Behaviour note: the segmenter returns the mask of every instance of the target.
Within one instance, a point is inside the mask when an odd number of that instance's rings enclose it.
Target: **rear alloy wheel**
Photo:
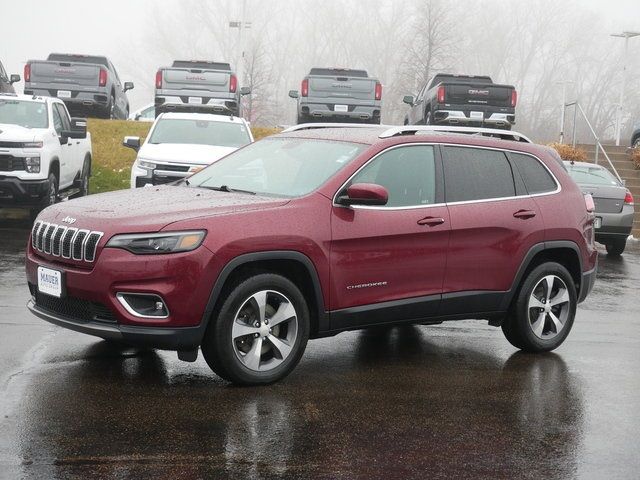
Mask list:
[[[615,257],[620,256],[624,251],[626,247],[626,238],[616,239],[611,241],[605,245],[608,255]]]
[[[549,262],[541,265],[532,270],[525,279],[519,292],[509,317],[504,321],[502,328],[507,340],[513,345],[520,349],[531,352],[540,352],[554,350],[565,340],[571,329],[575,315],[577,303],[577,296],[574,282],[569,272],[560,264]]]
[[[286,278],[271,274],[259,274],[244,281],[233,290],[222,306],[217,319],[212,319],[202,345],[203,356],[209,365],[218,375],[237,384],[250,385],[268,384],[280,380],[290,373],[300,360],[307,343],[309,331],[309,314],[307,304],[300,290]]]

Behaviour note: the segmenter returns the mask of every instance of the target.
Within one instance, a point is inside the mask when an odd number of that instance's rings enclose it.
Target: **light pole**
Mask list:
[[[246,13],[246,4],[247,0],[243,0],[241,8],[241,20],[229,22],[229,28],[238,28],[238,48],[235,68],[238,81],[238,89],[242,86],[244,79],[243,77],[244,73],[244,54],[243,29],[251,29],[251,22],[247,22],[245,19]],[[238,96],[239,107],[240,115],[242,115],[242,106],[241,97]]]
[[[561,111],[560,126],[560,130],[559,143],[563,144],[564,136],[565,123],[566,103],[566,90],[567,84],[572,84],[576,82],[568,80],[564,81],[556,82],[557,84],[562,85],[562,100]]]
[[[616,125],[615,134],[616,146],[620,146],[620,140],[622,127],[623,109],[623,105],[626,82],[626,76],[628,53],[628,44],[629,38],[640,36],[640,32],[624,31],[622,33],[612,34],[610,35],[614,37],[624,38],[625,40],[622,75],[622,83],[620,91],[620,94],[617,111]]]

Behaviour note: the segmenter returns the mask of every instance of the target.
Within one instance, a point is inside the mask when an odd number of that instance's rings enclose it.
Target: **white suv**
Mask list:
[[[92,151],[90,134],[87,133],[87,119],[71,118],[63,102],[55,98],[6,94],[0,94],[0,206],[29,207],[36,212],[64,197],[83,196],[87,194],[91,165]]]
[[[131,188],[170,183],[188,176],[207,166],[243,146],[253,142],[253,137],[248,123],[242,118],[200,113],[163,113],[157,117],[145,141],[142,145],[139,137],[125,137],[123,145],[137,151],[137,157],[132,167],[131,176]]]

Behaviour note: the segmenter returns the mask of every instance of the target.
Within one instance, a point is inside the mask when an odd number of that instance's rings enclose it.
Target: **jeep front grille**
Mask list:
[[[105,234],[102,232],[85,230],[41,221],[37,221],[34,225],[32,231],[32,247],[37,251],[67,259],[71,259],[79,261],[85,261],[90,263],[94,261],[98,244],[100,239]]]

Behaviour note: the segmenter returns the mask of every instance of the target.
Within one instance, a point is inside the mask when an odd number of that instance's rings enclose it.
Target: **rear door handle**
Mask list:
[[[443,224],[445,222],[444,218],[438,217],[433,217],[429,216],[422,219],[418,220],[418,225],[426,225],[431,227]]]
[[[531,210],[526,210],[522,209],[524,210],[519,210],[512,215],[516,218],[524,219],[528,219],[532,218],[536,216],[535,212]]]

